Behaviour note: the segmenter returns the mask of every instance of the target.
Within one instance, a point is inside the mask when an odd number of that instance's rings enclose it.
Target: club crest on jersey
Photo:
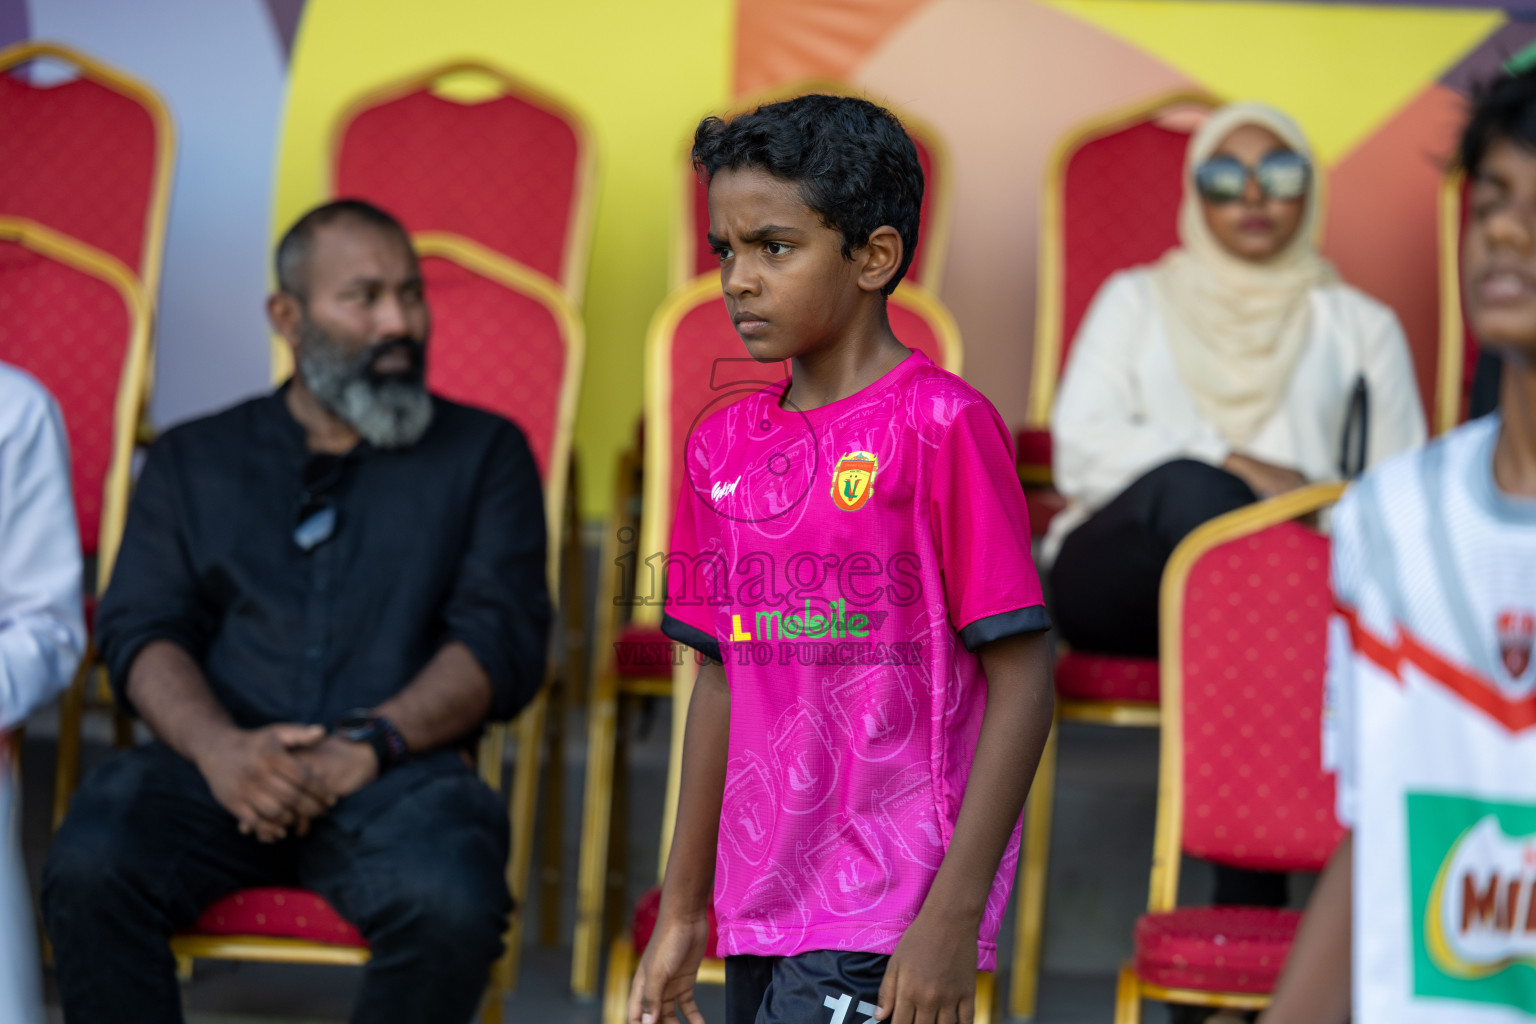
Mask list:
[[[878,462],[877,456],[873,452],[855,451],[842,456],[835,465],[831,493],[835,506],[844,511],[855,511],[863,507],[871,495]]]
[[[1531,665],[1533,642],[1536,638],[1536,614],[1528,609],[1506,609],[1499,614],[1497,620],[1498,643],[1503,665],[1513,679],[1519,679]]]

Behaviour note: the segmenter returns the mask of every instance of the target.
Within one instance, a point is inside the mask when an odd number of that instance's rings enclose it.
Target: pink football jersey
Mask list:
[[[671,552],[651,562],[665,572],[667,634],[723,660],[731,694],[729,755],[714,892],[721,954],[791,955],[817,949],[891,953],[922,905],[950,842],[971,768],[986,700],[986,681],[974,650],[990,640],[1049,627],[1029,546],[1030,529],[1006,429],[987,399],[916,351],[878,381],[846,399],[806,412],[782,404],[789,382],[773,385],[707,418],[689,440]],[[979,966],[990,970],[1019,849],[1016,826],[987,903],[980,934]]]

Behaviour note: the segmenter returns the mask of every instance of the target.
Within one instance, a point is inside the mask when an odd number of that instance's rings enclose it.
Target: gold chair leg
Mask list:
[[[504,723],[496,722],[487,726],[482,734],[476,760],[479,773],[483,782],[495,792],[500,793],[503,787],[503,758],[506,740],[506,727]]]
[[[573,992],[581,999],[596,994],[598,965],[601,949],[611,815],[613,806],[614,759],[617,736],[618,704],[617,679],[610,662],[595,682],[588,710],[588,746],[577,882],[577,901],[571,982]],[[610,658],[609,652],[596,652],[597,657]]]
[[[681,665],[674,666],[672,674],[672,716],[667,786],[665,792],[658,862],[658,885],[663,880],[676,820],[679,797],[683,747],[689,706],[699,667],[693,657],[685,655]]]
[[[1121,968],[1117,986],[1114,1024],[1140,1024],[1141,1012],[1141,1001],[1139,983],[1133,968],[1128,963]]]
[[[91,649],[87,651],[71,684],[62,697],[60,705],[60,719],[56,762],[52,830],[56,832],[64,819],[71,798],[79,782],[81,754],[81,733],[86,682],[95,651]]]
[[[621,935],[615,939],[611,946],[605,987],[602,1024],[625,1024],[627,1018],[628,1002],[636,965],[635,952],[628,936]]]
[[[516,758],[511,783],[512,850],[508,866],[508,884],[518,908],[512,919],[508,934],[502,980],[505,992],[510,993],[517,988],[524,927],[526,916],[523,909],[528,894],[540,780],[540,762],[550,688],[546,685],[513,724],[517,738]]]
[[[503,1024],[503,1007],[505,996],[505,992],[494,985],[486,992],[483,1000],[480,1017],[481,1024]]]
[[[630,753],[635,717],[643,699],[631,694],[620,697],[614,764],[620,766],[612,779],[604,905],[600,946],[606,947],[612,937],[622,933],[629,916],[628,870],[630,851],[630,837],[631,777],[627,767],[632,763]]]
[[[1033,1018],[1037,1008],[1054,785],[1059,726],[1054,722],[1039,763],[1026,805],[1023,844],[1019,861],[1014,952],[1010,990],[1009,1014],[1015,1018]]]
[[[586,612],[585,561],[581,529],[578,466],[573,452],[567,480],[567,497],[565,503],[564,549],[561,573],[561,606],[566,625],[566,663],[565,682],[570,692],[570,702],[577,703],[583,699],[589,674],[587,647],[589,636]],[[602,652],[593,651],[601,658]]]
[[[974,1024],[992,1024],[996,1016],[996,993],[995,976],[992,972],[978,971],[977,977],[973,1019]]]
[[[193,980],[194,968],[194,962],[193,957],[175,954],[176,974],[179,981],[184,984],[189,983]]]
[[[556,680],[550,696],[550,708],[545,727],[545,758],[541,802],[544,809],[544,820],[539,873],[540,888],[539,943],[546,948],[558,945],[561,919],[563,876],[561,861],[563,852],[564,822],[563,816],[566,782],[565,759],[565,735],[568,728],[572,685],[568,660],[566,674]]]

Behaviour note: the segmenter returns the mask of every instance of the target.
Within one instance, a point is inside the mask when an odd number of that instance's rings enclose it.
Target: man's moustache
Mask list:
[[[366,350],[360,363],[370,375],[391,378],[407,375],[413,376],[418,374],[424,369],[425,355],[425,346],[423,342],[408,336],[400,336],[383,340],[372,345]],[[377,362],[397,349],[405,352],[411,367],[405,371],[391,371],[382,373],[376,370]]]

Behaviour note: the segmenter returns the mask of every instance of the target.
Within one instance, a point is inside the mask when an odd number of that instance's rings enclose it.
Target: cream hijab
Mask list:
[[[1311,149],[1297,124],[1276,109],[1257,103],[1237,103],[1214,112],[1191,138],[1185,161],[1184,191],[1178,225],[1181,247],[1169,251],[1151,271],[1174,361],[1199,411],[1234,448],[1248,443],[1281,404],[1297,361],[1305,347],[1310,323],[1309,290],[1339,280],[1332,266],[1315,252],[1314,238],[1319,220],[1315,175],[1299,230],[1286,248],[1262,264],[1243,260],[1224,249],[1206,224],[1192,173],[1234,129],[1253,124],[1270,130],[1290,148],[1313,161]]]

